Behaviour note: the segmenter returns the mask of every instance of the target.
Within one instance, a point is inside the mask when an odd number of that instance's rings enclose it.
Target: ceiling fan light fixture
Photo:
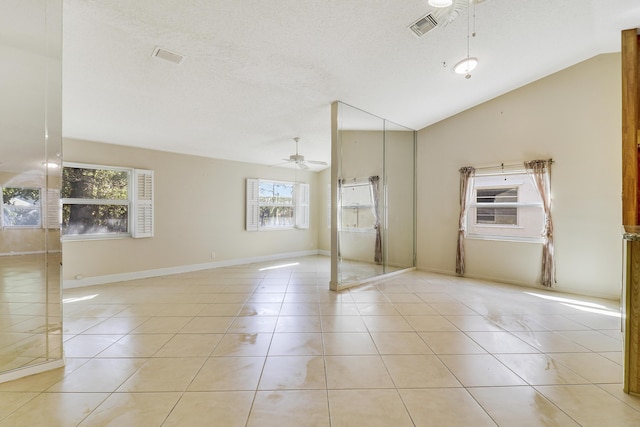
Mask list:
[[[478,63],[478,59],[474,57],[469,57],[460,61],[455,65],[453,69],[455,73],[463,75],[467,75],[477,67]]]
[[[450,6],[454,3],[453,2],[452,0],[428,0],[428,4],[433,7],[440,8],[445,8]]]

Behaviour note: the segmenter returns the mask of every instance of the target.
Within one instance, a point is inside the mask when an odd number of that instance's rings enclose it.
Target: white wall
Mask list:
[[[620,54],[608,54],[598,56],[511,92],[419,131],[418,136],[417,182],[418,187],[417,264],[419,269],[454,274],[458,215],[459,168],[463,166],[488,166],[527,160],[553,158],[552,177],[553,214],[557,264],[557,289],[582,294],[615,298],[620,296],[622,255],[621,230],[621,143]],[[535,286],[540,279],[541,244],[471,240],[466,240],[466,269],[468,277],[485,278],[510,283]]]
[[[318,246],[318,193],[326,190],[318,188],[318,173],[298,171],[296,176],[294,169],[273,167],[106,144],[68,139],[64,141],[64,161],[104,165],[132,167],[153,170],[155,191],[155,234],[154,238],[134,239],[130,238],[86,241],[63,241],[64,280],[69,283],[79,275],[86,281],[91,278],[231,261],[310,251],[316,253]],[[309,230],[245,232],[245,178],[260,178],[293,181],[297,175],[299,181],[310,183],[311,201]],[[215,259],[210,255],[215,251]]]

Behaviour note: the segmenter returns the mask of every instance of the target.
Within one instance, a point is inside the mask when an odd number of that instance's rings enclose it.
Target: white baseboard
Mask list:
[[[564,293],[582,296],[601,298],[611,300],[620,300],[620,295],[616,295],[594,292],[589,292],[582,289],[567,288],[561,285],[556,285],[552,287],[545,287],[538,283],[533,283],[521,281],[501,279],[501,278],[469,274],[465,274],[464,278],[474,280],[486,281],[529,288],[533,289]],[[427,272],[445,275],[449,276],[458,277],[453,271],[426,268],[417,266],[417,270]]]
[[[25,251],[23,252],[16,252],[0,253],[0,257],[11,256],[35,255],[40,255],[45,254],[45,251]],[[48,253],[61,253],[61,250],[56,250],[54,251],[48,251]]]
[[[177,274],[232,266],[290,258],[317,255],[325,255],[316,250],[310,250],[308,251],[302,251],[236,259],[198,264],[180,266],[149,270],[90,277],[78,279],[66,279],[63,283],[63,289],[68,289],[80,287],[99,285],[118,282]]]

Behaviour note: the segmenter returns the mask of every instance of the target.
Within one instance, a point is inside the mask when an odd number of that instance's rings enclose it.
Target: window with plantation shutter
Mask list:
[[[154,233],[153,195],[153,171],[147,170],[140,170],[136,169],[134,173],[134,224],[132,236],[136,238],[153,237]]]
[[[309,184],[267,180],[251,178],[246,180],[246,231],[281,230],[297,228],[304,229],[309,229]]]
[[[65,163],[63,168],[60,201],[62,208],[61,220],[59,222],[64,239],[95,239],[132,237],[137,238],[154,237],[154,171],[121,167],[91,165],[74,163]],[[53,202],[50,207],[53,216]]]

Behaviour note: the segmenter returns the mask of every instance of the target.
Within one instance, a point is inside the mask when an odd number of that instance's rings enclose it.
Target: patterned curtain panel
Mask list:
[[[551,205],[550,182],[552,159],[547,160],[536,160],[524,163],[527,172],[529,176],[533,181],[542,200],[545,218],[542,233],[544,240],[542,262],[542,285],[550,287],[555,283],[555,263],[554,252],[553,229],[553,223],[551,215]]]
[[[373,211],[375,218],[375,226],[376,234],[375,247],[374,262],[377,264],[381,264],[383,260],[382,253],[382,243],[380,225],[379,202],[379,176],[370,176],[369,179],[372,195],[373,207]]]
[[[460,206],[459,225],[457,246],[456,259],[456,274],[461,276],[464,275],[465,268],[464,239],[466,235],[466,219],[468,208],[472,194],[473,187],[472,182],[475,172],[475,168],[471,167],[464,167],[460,169]]]

